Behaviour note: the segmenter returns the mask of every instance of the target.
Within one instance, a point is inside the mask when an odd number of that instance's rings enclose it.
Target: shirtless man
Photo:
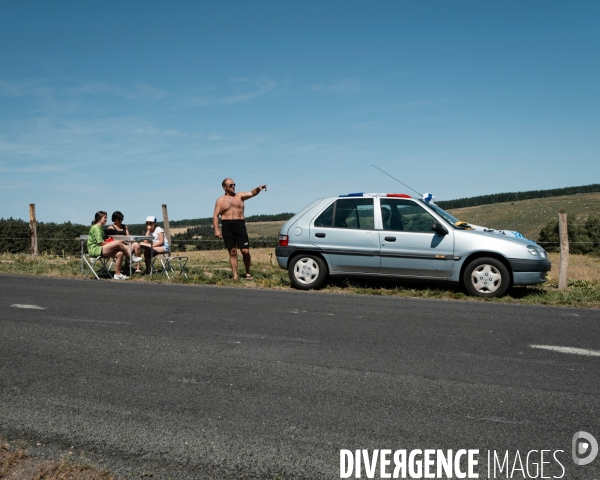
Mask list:
[[[225,245],[229,252],[229,258],[234,280],[238,279],[238,274],[237,247],[241,251],[246,271],[245,277],[248,281],[253,279],[250,270],[251,259],[249,251],[249,240],[245,225],[244,208],[244,201],[259,194],[261,190],[266,190],[268,185],[262,185],[249,192],[245,192],[235,193],[235,182],[230,178],[226,178],[222,183],[225,194],[217,199],[215,206],[213,217],[213,225],[216,238],[223,238]],[[219,215],[221,215],[222,227],[222,234],[219,228]]]

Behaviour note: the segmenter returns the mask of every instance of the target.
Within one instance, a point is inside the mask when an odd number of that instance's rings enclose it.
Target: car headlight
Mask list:
[[[531,246],[527,246],[527,249],[528,253],[534,256],[537,256],[541,258],[547,258],[547,256],[545,250],[537,246],[533,246],[529,245]]]

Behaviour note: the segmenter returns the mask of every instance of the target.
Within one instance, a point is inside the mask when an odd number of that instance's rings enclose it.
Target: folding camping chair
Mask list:
[[[165,273],[167,278],[171,279],[169,272],[174,275],[176,270],[182,275],[186,278],[188,278],[185,271],[185,267],[188,261],[189,256],[171,256],[171,252],[166,252],[157,255],[153,257],[152,262],[152,272]],[[155,269],[154,264],[159,257],[161,266],[159,270]]]
[[[88,254],[84,253],[84,245],[88,239],[88,235],[80,235],[79,239],[81,246],[81,273],[84,274],[84,264],[86,264],[88,268],[87,273],[84,279],[87,279],[91,272],[93,273],[96,279],[100,280],[99,275],[97,274],[103,275],[107,274],[112,280],[113,276],[110,271],[113,264],[112,258],[104,257],[100,256],[96,257],[91,256]],[[100,265],[100,269],[96,273],[96,265]]]
[[[99,274],[104,275],[108,274],[108,275],[112,280],[113,276],[110,271],[113,264],[113,259],[109,257],[103,257],[101,256],[95,257],[85,254],[82,257],[83,260],[88,267],[87,273],[84,279],[87,279],[91,272],[95,277],[96,279],[100,280]],[[96,266],[99,265],[100,267],[98,271],[96,271]]]

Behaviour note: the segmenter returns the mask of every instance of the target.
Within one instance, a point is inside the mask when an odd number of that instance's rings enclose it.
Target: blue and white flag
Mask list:
[[[424,194],[423,195],[423,200],[426,204],[427,203],[435,204],[436,197],[431,194],[432,193],[426,193]]]

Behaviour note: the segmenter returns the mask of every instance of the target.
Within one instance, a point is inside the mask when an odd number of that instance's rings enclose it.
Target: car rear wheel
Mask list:
[[[299,255],[294,257],[289,266],[288,271],[291,283],[295,288],[303,290],[317,289],[322,287],[327,279],[328,272],[326,263],[319,257],[311,255]]]
[[[496,259],[488,257],[483,257],[471,261],[463,273],[463,283],[468,293],[475,296],[484,297],[500,297],[505,294],[510,284],[510,274],[506,266],[500,261]]]

